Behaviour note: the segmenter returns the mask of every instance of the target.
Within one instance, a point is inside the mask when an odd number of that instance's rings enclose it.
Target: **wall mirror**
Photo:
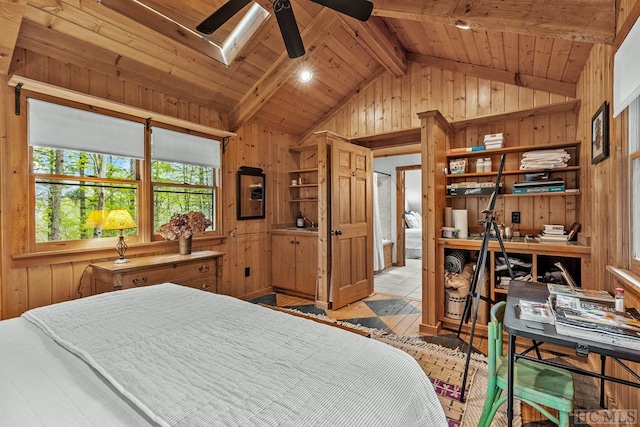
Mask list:
[[[265,218],[265,183],[266,185],[265,175],[261,169],[247,166],[242,166],[237,173],[237,220],[243,220]]]

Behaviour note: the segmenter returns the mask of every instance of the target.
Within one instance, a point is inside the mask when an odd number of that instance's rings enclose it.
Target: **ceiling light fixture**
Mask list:
[[[299,80],[302,82],[306,82],[310,81],[312,77],[312,73],[308,70],[304,70],[300,73],[299,78]]]
[[[466,21],[460,20],[456,20],[454,24],[457,28],[461,29],[466,30],[470,29],[471,27]]]

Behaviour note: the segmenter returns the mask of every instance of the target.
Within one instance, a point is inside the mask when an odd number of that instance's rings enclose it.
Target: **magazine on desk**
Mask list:
[[[549,293],[552,295],[560,295],[576,297],[583,301],[601,302],[602,303],[613,304],[615,300],[613,296],[608,292],[604,290],[586,289],[553,283],[548,283],[547,285]]]
[[[555,320],[556,329],[557,333],[578,338],[640,350],[640,313],[635,309],[629,309],[625,312],[616,312],[612,306],[588,301],[581,301],[576,298],[559,295],[550,296],[550,302]]]
[[[548,302],[541,303],[532,301],[520,300],[518,304],[519,312],[519,318],[523,320],[537,321],[538,322],[552,324],[554,323],[554,317]]]
[[[568,284],[566,285],[551,283],[548,284],[548,290],[551,295],[563,295],[576,297],[584,301],[590,301],[613,304],[615,300],[613,296],[604,290],[588,289],[584,289],[578,286],[573,278],[562,264],[561,262],[557,262],[554,264],[560,271],[562,276]]]

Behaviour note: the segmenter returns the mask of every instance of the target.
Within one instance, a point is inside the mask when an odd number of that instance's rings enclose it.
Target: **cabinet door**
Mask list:
[[[298,236],[296,239],[296,264],[295,268],[296,284],[296,291],[311,295],[316,295],[317,277],[318,253],[318,237],[314,235],[312,236]]]
[[[295,264],[296,240],[294,236],[288,235],[272,235],[272,286],[292,290],[296,290]]]

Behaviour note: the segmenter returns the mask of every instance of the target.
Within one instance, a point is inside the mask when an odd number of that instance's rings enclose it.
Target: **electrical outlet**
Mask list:
[[[245,267],[245,277],[250,277],[251,271],[250,272],[250,267]]]
[[[512,212],[511,220],[512,224],[520,224],[521,220],[521,216],[519,211],[515,211],[517,212]]]

